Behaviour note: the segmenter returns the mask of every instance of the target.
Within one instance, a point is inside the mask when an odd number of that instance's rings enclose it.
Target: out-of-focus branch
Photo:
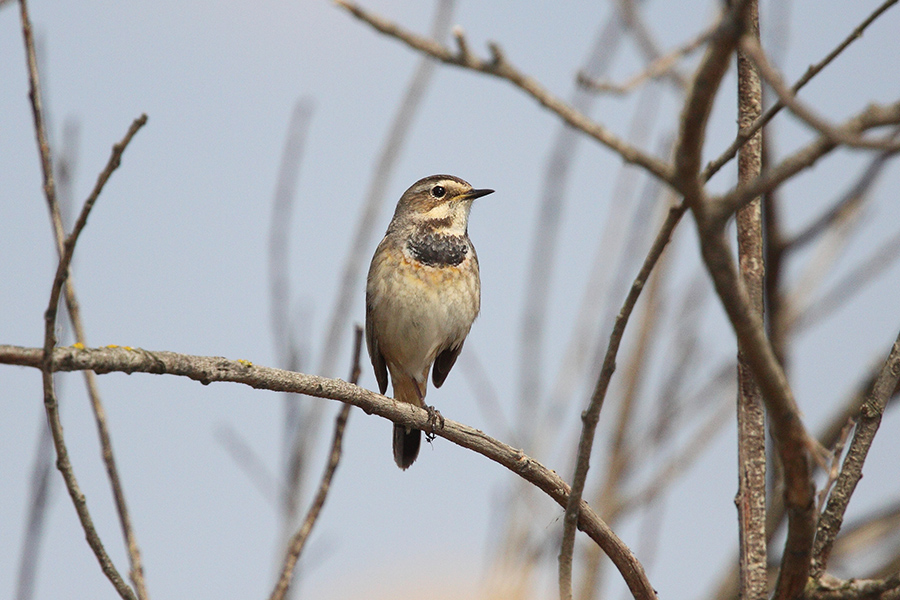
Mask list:
[[[672,232],[684,213],[684,204],[672,207],[643,264],[616,319],[598,380],[587,410],[582,414],[583,428],[578,448],[577,459],[573,480],[572,491],[567,501],[562,542],[559,559],[559,582],[561,599],[572,598],[572,557],[574,549],[575,526],[579,521],[579,512],[584,504],[581,499],[590,463],[590,457],[600,413],[616,364],[616,358],[621,341],[631,313],[652,270],[669,241]]]
[[[844,513],[857,484],[862,476],[862,470],[868,451],[877,432],[888,400],[900,381],[900,334],[898,337],[858,415],[856,429],[841,471],[824,512],[819,520],[813,553],[812,576],[818,578],[824,573],[834,543],[843,521]]]
[[[445,63],[495,76],[508,81],[525,92],[542,105],[559,116],[572,126],[588,135],[617,153],[627,162],[641,166],[660,179],[672,184],[672,170],[670,166],[632,146],[601,125],[594,122],[548,91],[535,80],[520,71],[508,61],[498,45],[490,43],[491,59],[485,60],[472,54],[461,35],[457,36],[458,51],[454,52],[435,41],[409,32],[392,22],[373,14],[346,0],[336,0],[337,4],[382,33],[400,40],[416,50]]]
[[[344,403],[336,419],[335,426],[329,459],[319,485],[318,491],[302,525],[290,541],[283,564],[281,575],[269,600],[283,600],[291,583],[295,566],[324,504],[330,489],[330,484],[341,458],[343,435],[352,405]],[[356,385],[361,372],[360,363],[363,329],[357,325],[355,332],[355,342],[349,382]]]
[[[897,600],[900,596],[900,575],[895,574],[885,579],[876,580],[866,579],[859,579],[841,580],[831,576],[824,577],[808,589],[805,597],[814,600]]]
[[[618,9],[622,17],[623,22],[630,32],[646,61],[651,62],[662,58],[662,53],[655,37],[642,17],[640,8],[634,0],[618,0]],[[687,78],[677,70],[676,65],[672,65],[666,71],[667,77],[672,80],[678,88],[685,89],[688,84]],[[702,42],[697,42],[698,47]]]
[[[861,37],[866,29],[889,8],[899,0],[887,0],[878,7],[821,61],[809,67],[802,77],[791,87],[791,92],[795,94],[823,69],[829,64],[853,42]],[[739,148],[752,136],[772,119],[785,106],[780,101],[774,104],[745,131],[740,132],[730,146],[717,158],[709,163],[701,175],[703,180],[707,181],[736,155]]]
[[[771,63],[757,40],[745,35],[741,40],[740,45],[741,49],[753,62],[761,75],[778,96],[780,101],[784,105],[801,120],[820,134],[841,145],[856,148],[879,150],[883,152],[895,152],[900,150],[900,145],[891,142],[893,134],[884,139],[871,140],[843,131],[830,123],[799,99],[784,81],[781,75]]]
[[[255,365],[246,360],[234,361],[219,357],[202,357],[163,351],[153,352],[140,349],[115,346],[89,349],[72,347],[56,348],[50,356],[50,367],[55,371],[93,370],[98,373],[118,372],[131,373],[139,372],[183,376],[205,384],[228,381],[271,391],[296,393],[348,403],[359,407],[368,414],[374,414],[411,428],[424,429],[428,427],[430,415],[423,409],[388,398],[344,381]],[[446,419],[443,428],[435,429],[435,434],[498,463],[536,486],[561,506],[565,506],[570,492],[569,486],[554,472],[521,451],[511,447],[471,427]],[[577,526],[602,547],[621,573],[633,596],[639,600],[655,600],[656,594],[641,565],[627,547],[586,502],[582,502]],[[0,345],[0,363],[42,368],[42,349]]]
[[[839,221],[866,199],[870,197],[868,193],[893,155],[889,152],[881,152],[872,158],[871,162],[858,177],[856,183],[834,203],[831,208],[820,217],[789,239],[783,241],[783,252],[795,252],[817,238],[824,232],[830,229],[835,222]],[[900,137],[900,127],[895,127],[892,133],[892,138]]]
[[[529,253],[525,297],[522,311],[519,344],[519,364],[516,429],[522,440],[523,449],[541,456],[548,440],[556,439],[557,427],[549,426],[538,410],[544,392],[542,363],[546,347],[545,341],[548,318],[548,304],[555,286],[553,276],[563,219],[578,144],[582,137],[577,131],[560,121],[545,164],[533,239]],[[624,31],[620,14],[613,10],[600,29],[581,70],[594,75],[608,71],[623,43]],[[573,109],[587,115],[596,101],[596,96],[576,87],[570,98]],[[562,363],[572,368],[580,362],[567,354]],[[574,384],[579,378],[562,376],[565,382]],[[544,402],[553,405],[555,391],[550,391],[550,399]],[[555,407],[549,407],[558,414],[565,412]],[[591,328],[583,327],[578,333],[586,333]],[[587,356],[587,352],[581,351],[578,357]],[[590,306],[594,307],[599,303],[591,301]],[[594,279],[589,278],[588,289]],[[458,36],[459,43],[465,39]]]
[[[821,158],[839,146],[831,137],[823,135],[786,158],[749,184],[740,186],[715,201],[715,214],[717,219],[725,220],[739,208],[757,196],[764,194],[774,189],[801,171],[812,166]],[[836,129],[840,135],[855,135],[873,128],[900,123],[900,101],[886,106],[871,105]],[[898,149],[893,149],[889,152],[894,153]]]
[[[647,81],[660,79],[668,75],[677,65],[680,59],[693,52],[708,41],[718,24],[716,23],[701,32],[696,36],[684,44],[654,59],[642,70],[636,73],[621,83],[610,82],[593,78],[583,71],[578,71],[577,82],[583,87],[594,92],[621,95],[628,94]],[[677,77],[672,78],[681,85],[681,80]]]
[[[767,548],[765,530],[766,508],[766,447],[765,412],[760,390],[749,367],[744,360],[742,348],[739,342],[737,375],[738,379],[737,410],[738,440],[738,490],[735,501],[738,510],[740,578],[740,599],[745,600],[764,600],[767,596]],[[736,218],[738,254],[741,278],[748,292],[749,308],[762,321],[764,310],[764,290],[765,268],[763,253],[763,229],[760,197],[756,198],[738,211]],[[738,51],[737,56],[738,84],[738,119],[739,131],[749,127],[762,111],[762,89],[759,74],[744,52]],[[738,181],[744,183],[758,177],[762,170],[762,132],[758,131],[740,148],[738,156]],[[758,39],[759,35],[757,0],[750,0],[744,38]]]
[[[847,301],[866,289],[868,284],[891,265],[895,263],[900,254],[900,230],[872,252],[870,256],[856,265],[806,310],[795,319],[791,327],[804,328],[815,322],[818,322],[846,304]]]

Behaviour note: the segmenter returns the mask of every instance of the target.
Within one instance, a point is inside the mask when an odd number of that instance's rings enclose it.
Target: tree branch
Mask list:
[[[126,584],[106,553],[89,513],[85,498],[77,482],[68,454],[64,439],[54,387],[53,350],[57,340],[55,332],[60,296],[67,278],[76,243],[87,222],[88,217],[103,187],[111,174],[119,164],[125,148],[133,136],[146,122],[146,114],[134,121],[122,141],[114,146],[112,154],[105,169],[101,173],[93,190],[86,201],[70,235],[66,238],[52,287],[48,307],[45,313],[45,326],[44,345],[41,355],[41,366],[45,408],[57,455],[57,463],[75,507],[88,541],[103,570],[121,596],[127,600],[135,599],[135,594]],[[128,542],[129,556],[132,562],[132,576],[141,594],[145,594],[140,559],[112,456],[111,447],[102,411],[97,414],[98,422],[105,425],[100,429],[104,458],[114,489],[121,522]]]
[[[744,357],[739,343],[737,378],[738,382],[737,411],[738,435],[738,492],[735,500],[739,517],[740,571],[740,599],[745,600],[764,600],[767,596],[767,551],[765,525],[766,511],[766,451],[765,412],[760,390]],[[765,266],[763,255],[763,230],[760,198],[756,198],[737,212],[737,235],[740,275],[748,291],[750,310],[762,320],[764,312],[764,288]],[[737,53],[738,85],[738,117],[739,131],[748,128],[762,112],[762,89],[759,74],[745,52]],[[758,177],[762,169],[762,132],[756,132],[741,148],[738,155],[738,181],[746,182]],[[745,39],[759,39],[758,3],[753,0],[749,4]]]
[[[234,361],[219,357],[201,357],[162,351],[154,352],[128,347],[110,346],[103,348],[84,349],[74,347],[54,348],[50,367],[55,371],[72,371],[90,369],[98,373],[120,372],[129,373],[139,372],[183,376],[205,384],[216,382],[234,382],[265,390],[296,393],[348,403],[359,407],[368,414],[375,414],[399,424],[418,429],[428,428],[429,416],[425,410],[386,397],[343,381],[255,365],[245,360]],[[435,434],[498,463],[538,487],[561,506],[565,506],[570,492],[569,486],[554,472],[521,451],[513,448],[471,427],[446,419],[443,428],[435,430]],[[577,526],[603,548],[620,572],[634,597],[639,600],[654,600],[656,595],[641,565],[627,547],[586,502],[582,502]],[[0,363],[41,368],[43,351],[39,349],[0,345]]]
[[[855,432],[842,468],[825,510],[819,520],[813,553],[812,575],[817,578],[824,573],[833,546],[842,524],[845,511],[857,484],[862,476],[862,470],[867,454],[877,432],[888,400],[892,395],[900,380],[900,336],[899,334],[865,402],[860,409]]]
[[[683,216],[685,209],[684,205],[678,205],[670,208],[667,218],[659,232],[642,266],[616,319],[598,379],[589,406],[582,415],[583,423],[571,493],[565,507],[564,527],[559,560],[559,576],[560,598],[565,599],[572,597],[572,560],[574,549],[575,526],[579,521],[579,512],[586,504],[581,499],[590,463],[590,457],[599,417],[611,379],[616,367],[616,358],[621,341],[631,313],[650,274],[666,246],[675,227]]]
[[[26,0],[20,0],[21,19],[29,80],[29,94],[43,177],[43,187],[49,210],[58,254],[61,261],[64,254],[64,228],[57,199],[50,148],[44,115],[33,35]],[[140,554],[130,520],[112,449],[104,411],[95,377],[91,371],[84,371],[84,377],[100,439],[102,456],[112,488],[130,562],[130,575],[139,599],[147,599]],[[115,147],[106,168],[102,171],[85,206],[93,204],[112,172],[118,167],[121,155],[131,138],[147,119],[144,114],[140,125],[133,124],[125,138]],[[68,314],[78,343],[86,344],[86,337],[74,286],[67,272],[63,288]],[[86,218],[89,208],[81,214]]]
[[[775,189],[785,181],[805,169],[810,167],[827,154],[838,147],[838,143],[828,136],[822,135],[781,162],[749,184],[739,186],[715,201],[714,213],[719,220],[725,220],[739,208],[754,198]],[[885,106],[871,105],[836,129],[842,135],[854,135],[873,128],[900,123],[900,101]],[[898,148],[893,148],[887,154],[894,154]]]
[[[702,31],[689,41],[654,59],[643,69],[630,77],[620,84],[608,81],[595,79],[583,71],[579,71],[577,78],[578,84],[592,92],[601,93],[609,93],[615,95],[626,95],[648,80],[660,79],[668,75],[677,65],[679,60],[694,51],[708,41],[718,24],[715,24]],[[678,87],[683,87],[681,76],[671,76]]]
[[[336,4],[385,35],[398,39],[414,49],[445,63],[505,79],[529,95],[543,106],[558,115],[570,125],[588,135],[617,153],[628,163],[639,165],[661,180],[672,184],[672,170],[670,166],[632,146],[601,125],[594,122],[559,98],[553,95],[535,80],[521,72],[507,60],[499,46],[493,43],[489,44],[492,56],[490,60],[479,59],[470,52],[461,32],[457,33],[458,52],[454,53],[434,40],[422,37],[407,31],[390,21],[373,14],[346,0],[336,0]]]
[[[888,135],[885,139],[871,140],[844,131],[833,125],[800,100],[787,85],[775,67],[771,65],[765,53],[757,40],[745,35],[741,40],[740,45],[742,52],[750,58],[766,82],[777,94],[781,103],[788,107],[792,113],[814,130],[838,144],[855,148],[879,150],[883,152],[895,152],[900,149],[900,145],[892,142],[893,135]]]
[[[743,356],[763,394],[777,450],[785,469],[785,502],[789,512],[788,534],[779,577],[774,596],[776,600],[792,598],[801,593],[806,582],[814,528],[813,518],[814,494],[808,449],[810,442],[789,385],[766,334],[763,321],[751,308],[748,291],[740,277],[724,234],[724,222],[719,215],[710,215],[710,207],[703,188],[699,166],[706,125],[712,103],[739,39],[745,29],[747,1],[732,4],[698,69],[683,112],[675,160],[676,182],[685,194],[685,202],[694,214],[698,229],[703,259],[734,330]],[[737,209],[765,190],[757,190],[752,196],[748,195]]]
[[[336,419],[335,426],[329,459],[315,498],[307,513],[303,524],[290,541],[283,564],[281,575],[269,600],[283,600],[293,577],[293,572],[297,562],[327,497],[330,488],[330,484],[340,460],[342,451],[342,439],[352,405],[344,403]],[[360,363],[363,329],[357,325],[355,332],[354,358],[350,374],[350,383],[357,385],[361,370]]]
[[[868,27],[889,8],[899,0],[887,0],[877,8],[821,61],[809,67],[803,76],[791,87],[791,91],[795,94],[848,47],[851,43],[860,38]],[[701,175],[703,180],[707,181],[736,155],[739,148],[752,136],[769,122],[785,106],[780,101],[773,105],[746,130],[741,131],[729,147],[717,158],[709,163]]]

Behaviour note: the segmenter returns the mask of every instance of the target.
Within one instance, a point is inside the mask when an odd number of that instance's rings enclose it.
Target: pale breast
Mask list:
[[[417,378],[431,365],[439,351],[464,340],[480,308],[480,289],[477,259],[470,243],[465,239],[465,252],[452,244],[433,244],[425,248],[407,247],[384,253],[373,263],[367,286],[367,299],[370,309],[370,315],[382,354],[388,362]],[[449,260],[461,255],[461,259],[455,264],[432,265],[417,258],[437,260],[436,255],[440,255]]]

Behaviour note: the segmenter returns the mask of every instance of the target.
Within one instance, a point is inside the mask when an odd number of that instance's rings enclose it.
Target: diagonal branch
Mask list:
[[[639,165],[658,178],[672,185],[672,168],[664,162],[634,147],[548,91],[538,82],[520,71],[508,61],[499,46],[493,43],[489,44],[492,56],[490,60],[481,59],[471,53],[460,32],[457,36],[458,51],[454,52],[435,41],[412,33],[392,22],[369,12],[347,0],[336,0],[337,4],[385,35],[396,38],[416,50],[445,63],[494,76],[508,81],[529,95],[543,106],[555,113],[570,125],[588,135],[617,153],[628,163]]]
[[[374,414],[409,427],[423,429],[428,426],[429,416],[425,410],[394,400],[344,381],[255,365],[248,361],[186,355],[167,351],[153,352],[132,348],[111,346],[91,349],[71,347],[55,348],[50,356],[50,367],[55,371],[72,371],[90,369],[98,373],[120,372],[129,373],[139,372],[183,376],[205,384],[216,382],[233,382],[271,391],[296,393],[348,403],[359,407],[368,414]],[[561,506],[565,507],[570,491],[569,486],[557,474],[526,454],[471,427],[446,419],[443,428],[435,430],[435,434],[453,443],[478,453],[508,469],[536,486]],[[655,600],[656,594],[640,563],[628,548],[586,502],[581,502],[578,526],[607,553],[620,572],[634,597],[639,600]],[[0,345],[0,363],[42,368],[43,349]]]
[[[821,158],[840,146],[832,137],[822,135],[780,162],[765,173],[748,184],[739,186],[718,199],[714,200],[714,213],[717,219],[725,220],[739,208],[755,197],[773,190],[801,171],[812,166]],[[871,105],[839,126],[837,130],[842,135],[855,135],[870,129],[890,125],[900,124],[900,101],[885,105]],[[889,154],[896,153],[900,148],[892,146],[884,153]]]
[[[302,525],[290,541],[284,561],[281,575],[269,600],[283,600],[293,577],[293,572],[308,538],[326,500],[330,487],[331,481],[341,458],[343,434],[347,423],[352,405],[344,403],[336,419],[335,426],[329,459],[321,480],[318,491]],[[354,358],[349,381],[353,384],[357,384],[360,373],[360,361],[363,331],[361,327],[357,326],[355,332]]]
[[[579,513],[586,504],[581,499],[590,463],[590,457],[599,417],[612,376],[615,370],[617,353],[629,318],[651,272],[668,243],[672,233],[685,211],[684,205],[678,205],[670,208],[667,218],[659,232],[642,266],[616,319],[598,380],[588,408],[582,415],[583,426],[578,449],[576,468],[573,478],[572,490],[565,507],[564,529],[559,558],[559,577],[560,597],[564,599],[572,597],[572,561],[574,549],[575,526],[579,521]]]
[[[617,95],[626,95],[647,81],[660,79],[670,74],[678,87],[684,87],[681,77],[675,74],[673,70],[677,65],[679,60],[697,49],[708,41],[711,35],[715,30],[718,24],[714,24],[702,31],[689,41],[665,54],[656,57],[643,69],[630,77],[622,83],[617,83],[593,78],[584,71],[579,71],[577,81],[581,86],[593,92]]]
[[[862,470],[867,454],[877,432],[888,400],[892,395],[900,379],[900,334],[896,340],[865,402],[860,409],[855,432],[842,468],[825,510],[819,521],[813,553],[812,575],[818,579],[824,572],[833,546],[842,524],[845,511],[857,484],[862,476]]]
[[[120,163],[121,156],[134,134],[147,122],[146,114],[134,121],[122,141],[114,146],[112,154],[106,167],[100,174],[93,190],[86,201],[70,235],[66,239],[51,290],[50,299],[45,315],[45,331],[41,365],[45,408],[57,455],[57,465],[63,477],[88,541],[104,572],[122,597],[128,600],[135,598],[135,594],[126,584],[106,553],[89,513],[85,498],[77,482],[65,444],[53,379],[53,350],[57,340],[55,331],[60,297],[67,277],[77,241],[87,222],[88,217],[107,180]],[[129,555],[132,561],[132,576],[142,597],[146,594],[140,564],[140,560],[121,489],[117,485],[119,481],[112,455],[108,433],[103,426],[100,431],[104,452],[104,458],[115,491],[117,506],[128,543]],[[106,425],[101,412],[97,419]]]
[[[855,148],[880,150],[884,152],[895,152],[900,149],[900,145],[892,142],[893,135],[889,134],[886,139],[870,140],[842,130],[830,123],[799,99],[784,81],[782,76],[771,63],[757,40],[745,35],[740,42],[741,50],[751,59],[761,75],[778,96],[781,103],[788,107],[791,112],[810,127],[822,135],[841,145]]]
[[[29,79],[29,94],[43,178],[43,187],[49,210],[58,254],[61,260],[64,254],[64,241],[65,235],[54,181],[51,155],[44,115],[33,35],[26,0],[20,0],[21,18]],[[103,458],[111,485],[131,565],[130,575],[139,599],[143,600],[147,597],[140,554],[130,520],[113,454],[104,411],[94,373],[85,370],[84,378],[98,430]],[[80,311],[71,277],[66,276],[63,287],[67,310],[78,343],[86,344],[86,337]],[[100,175],[88,203],[93,204],[109,176],[118,165],[124,148],[143,123],[137,127],[133,124],[126,138],[115,147],[106,168]]]
[[[791,92],[795,94],[828,65],[852,43],[863,36],[864,31],[889,8],[898,2],[898,0],[886,0],[878,7],[825,57],[815,65],[811,65],[804,74],[791,88]],[[777,102],[755,121],[752,126],[740,132],[730,146],[717,158],[709,163],[702,173],[702,180],[707,181],[735,156],[738,150],[751,137],[764,126],[779,112],[784,108],[784,104]]]

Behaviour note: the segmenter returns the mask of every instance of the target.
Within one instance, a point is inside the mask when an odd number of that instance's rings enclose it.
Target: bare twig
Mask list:
[[[301,98],[294,105],[282,154],[273,202],[271,223],[269,231],[268,266],[270,302],[270,325],[279,360],[287,366],[288,357],[292,354],[290,333],[291,329],[289,281],[289,243],[291,227],[291,217],[305,142],[313,110],[312,101],[307,98]]]
[[[818,322],[830,315],[863,290],[877,276],[882,273],[900,257],[900,231],[878,246],[871,255],[854,267],[799,316],[796,322],[791,325],[800,328],[806,327],[813,323]]]
[[[487,60],[478,58],[470,53],[452,51],[432,39],[422,37],[409,32],[392,22],[373,14],[346,0],[336,0],[337,4],[382,33],[399,40],[413,48],[442,62],[491,75],[504,79],[521,89],[542,105],[559,116],[572,126],[580,130],[617,153],[627,162],[641,166],[663,181],[672,183],[672,171],[670,166],[632,146],[601,125],[592,121],[585,115],[549,92],[535,80],[520,71],[508,61],[498,45],[490,44],[491,58]]]
[[[117,347],[91,348],[64,347],[53,349],[49,367],[55,371],[93,370],[98,373],[118,372],[131,373],[139,372],[183,376],[205,384],[228,381],[270,391],[298,393],[316,397],[332,399],[359,407],[368,414],[375,414],[398,424],[420,429],[426,428],[430,417],[427,411],[383,396],[344,381],[255,365],[247,361],[234,361],[219,357],[201,357],[162,351],[152,352],[140,349]],[[482,455],[506,468],[535,485],[561,506],[565,506],[571,489],[557,474],[523,452],[494,439],[471,427],[446,419],[443,428],[434,430],[436,435]],[[655,600],[656,595],[640,563],[625,545],[587,503],[582,502],[577,526],[601,546],[619,570],[636,600]],[[43,349],[0,345],[0,363],[43,368]]]
[[[643,264],[616,319],[601,371],[588,408],[582,415],[583,427],[578,449],[577,460],[571,493],[566,504],[563,535],[559,559],[560,598],[572,598],[572,554],[574,550],[575,527],[579,520],[579,512],[583,504],[581,499],[590,462],[591,451],[600,413],[610,381],[616,366],[616,357],[629,317],[652,270],[669,241],[671,234],[685,210],[683,204],[672,207]]]
[[[767,596],[767,551],[765,530],[766,496],[766,446],[765,413],[760,390],[749,367],[745,362],[739,342],[737,413],[738,435],[738,492],[735,498],[739,518],[740,576],[740,599],[745,600],[764,600]],[[763,236],[761,198],[756,198],[737,212],[737,237],[740,274],[748,293],[750,309],[762,320],[764,309],[764,287]],[[749,127],[762,111],[762,88],[758,72],[743,51],[737,53],[738,83],[738,123],[741,130]],[[743,183],[758,177],[762,169],[762,133],[758,132],[741,147],[738,157],[738,180]],[[759,35],[757,0],[750,0],[744,39],[758,39]]]
[[[831,576],[824,577],[808,590],[807,598],[814,600],[897,600],[900,596],[900,575],[895,574],[887,578],[878,580],[860,579],[841,580]]]
[[[64,229],[56,194],[51,155],[44,115],[33,35],[26,0],[20,0],[22,29],[25,46],[30,89],[29,93],[43,177],[43,187],[49,210],[58,253],[61,261],[64,254]],[[102,455],[110,481],[131,565],[130,574],[138,596],[142,600],[147,597],[143,575],[140,554],[131,524],[112,450],[103,406],[94,374],[85,370],[84,376],[101,443]],[[109,163],[100,176],[82,214],[86,217],[89,211],[88,202],[92,205],[109,176],[118,165],[124,148],[146,119],[144,114],[142,123],[136,127],[137,120],[121,143],[114,147]],[[68,275],[68,266],[63,280],[66,305],[77,342],[86,345],[86,338],[73,283]]]
[[[893,134],[884,139],[873,140],[864,138],[842,130],[830,123],[799,99],[787,85],[775,67],[771,65],[765,53],[756,40],[746,35],[740,41],[741,50],[751,59],[761,75],[778,96],[781,103],[788,107],[790,111],[814,130],[838,144],[855,148],[872,149],[890,153],[900,150],[900,145],[891,142]]]
[[[839,146],[828,136],[821,136],[786,158],[751,183],[737,188],[728,193],[719,200],[715,209],[716,217],[721,220],[727,219],[733,212],[753,198],[776,188],[788,179],[810,166]],[[900,123],[900,101],[886,106],[871,105],[860,113],[849,119],[839,127],[840,131],[849,134],[855,134],[873,128]]]
[[[843,218],[869,197],[868,193],[877,181],[884,168],[888,163],[893,154],[889,152],[881,152],[875,156],[858,177],[856,183],[835,202],[829,210],[794,236],[783,242],[785,252],[794,252],[802,248],[826,231],[836,222]],[[892,138],[900,137],[900,127],[896,127],[892,133]]]
[[[294,568],[297,562],[327,497],[330,488],[330,484],[341,458],[343,435],[352,405],[344,403],[336,419],[335,426],[329,459],[324,472],[315,498],[302,525],[293,537],[289,543],[280,577],[269,600],[283,600],[293,577]],[[360,373],[360,361],[363,331],[358,325],[355,330],[355,342],[349,383],[357,385]]]
[[[882,14],[899,0],[887,0],[877,8],[821,61],[809,67],[802,77],[791,87],[791,91],[795,94],[848,47],[853,42],[861,37],[866,29]],[[709,163],[701,175],[703,180],[707,181],[736,155],[738,149],[752,136],[765,125],[785,106],[779,102],[772,106],[746,130],[741,132],[727,149],[717,158]]]
[[[834,543],[843,521],[844,513],[857,484],[862,476],[862,470],[868,451],[880,425],[881,419],[887,402],[900,381],[900,336],[899,334],[866,401],[862,406],[858,418],[856,429],[840,474],[825,510],[819,520],[813,552],[812,576],[818,578],[824,573]]]
[[[516,428],[523,448],[540,456],[542,443],[548,429],[538,410],[538,405],[543,394],[542,359],[544,355],[549,299],[554,288],[553,272],[574,161],[581,137],[576,130],[560,122],[545,163],[537,217],[528,260],[527,279],[525,286],[529,293],[525,295],[520,328]],[[601,27],[581,69],[594,75],[607,72],[621,44],[623,36],[620,15],[614,11]],[[596,96],[576,87],[570,99],[573,109],[587,115],[596,100]],[[562,364],[571,365],[568,354]],[[577,378],[573,377],[564,381],[573,383]],[[587,356],[587,351],[578,356]]]
[[[666,54],[659,56],[653,60],[642,70],[620,83],[599,80],[582,71],[578,72],[577,79],[578,84],[593,92],[608,93],[619,95],[628,94],[646,81],[660,79],[667,75],[678,63],[680,59],[693,52],[709,40],[712,33],[717,28],[717,23],[700,32],[692,39],[680,46],[673,49]],[[680,78],[672,78],[682,86]]]
[[[37,571],[38,551],[47,517],[47,510],[52,488],[53,444],[50,430],[46,423],[42,421],[32,470],[25,536],[23,540],[14,600],[29,600],[33,597],[35,576]]]
[[[218,427],[214,435],[216,440],[230,456],[235,463],[255,486],[265,500],[271,502],[273,506],[278,506],[280,498],[279,485],[261,458],[238,432],[235,428],[229,425],[223,425]]]
[[[664,201],[660,203],[662,184],[653,177],[644,178],[644,189],[635,196],[642,173],[634,169],[621,168],[617,174],[610,197],[620,199],[611,205],[587,274],[577,314],[574,318],[570,336],[542,414],[537,421],[541,436],[534,452],[538,453],[557,440],[566,410],[572,404],[575,391],[585,380],[596,381],[608,340],[607,332],[611,330],[622,301],[626,295],[646,248],[650,246],[651,221],[647,215],[676,202],[678,197],[668,188]],[[640,147],[647,143],[659,110],[662,87],[654,85],[642,90],[628,132],[628,139]],[[658,145],[660,155],[667,155],[671,148],[671,138]],[[622,226],[630,217],[631,225]]]
[[[135,598],[135,594],[122,579],[106,552],[91,519],[84,496],[79,487],[65,445],[53,380],[53,349],[56,343],[55,327],[60,296],[66,280],[77,240],[84,228],[91,210],[108,178],[119,164],[125,148],[133,136],[146,122],[146,114],[134,121],[124,139],[115,146],[106,167],[101,173],[93,190],[86,201],[70,235],[66,239],[52,287],[48,308],[45,314],[45,332],[41,363],[45,407],[57,454],[57,466],[63,477],[88,541],[104,572],[121,596],[129,600]],[[128,544],[129,556],[132,562],[132,577],[137,588],[145,595],[140,560],[121,490],[112,457],[110,441],[104,426],[100,430],[105,462],[114,488],[117,507]],[[101,411],[98,415],[98,422],[105,424]]]
[[[434,62],[423,57],[418,64],[396,113],[373,170],[373,175],[343,271],[336,305],[329,322],[328,333],[323,350],[320,372],[329,375],[337,358],[340,341],[343,337],[347,319],[355,297],[351,290],[358,282],[369,242],[378,222],[377,216],[383,204],[390,178],[425,93],[432,79],[435,68]],[[431,35],[437,39],[443,38],[450,29],[454,0],[440,0],[432,24]]]

